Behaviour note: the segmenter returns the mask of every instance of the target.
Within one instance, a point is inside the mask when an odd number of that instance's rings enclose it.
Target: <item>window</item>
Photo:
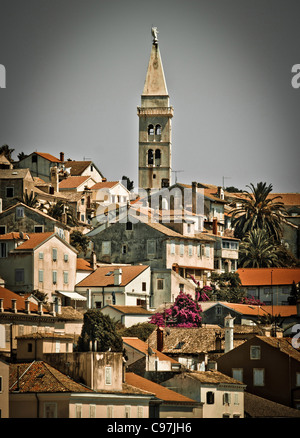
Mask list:
[[[58,353],[60,352],[60,349],[61,345],[59,340],[55,342],[55,352]]]
[[[193,254],[193,245],[191,244],[189,244],[188,248],[188,252],[189,256],[192,256]]]
[[[6,225],[0,225],[0,235],[5,234],[6,234]]]
[[[210,247],[211,246],[207,245],[205,247],[205,257],[209,258],[210,256]]]
[[[164,279],[157,279],[157,289],[159,290],[163,290],[164,288]]]
[[[201,246],[199,243],[197,246],[197,256],[200,257],[201,257]]]
[[[155,127],[155,135],[159,135],[157,136],[161,135],[161,125],[157,124]]]
[[[44,418],[57,418],[57,404],[55,403],[49,403],[45,402],[44,407]]]
[[[147,240],[147,254],[150,255],[155,255],[156,253],[156,241],[154,240]]]
[[[232,369],[232,377],[237,380],[241,382],[243,382],[243,369],[241,368],[234,368],[236,369]]]
[[[30,352],[30,354],[33,350],[33,344],[32,343],[28,343],[27,346],[27,352]]]
[[[226,391],[223,395],[223,404],[230,404],[231,400],[231,394],[227,392]]]
[[[133,229],[133,225],[132,222],[126,222],[126,230],[131,231]]]
[[[52,278],[53,284],[56,284],[57,282],[57,271],[52,271]]]
[[[43,225],[35,225],[34,228],[34,232],[36,233],[40,233],[44,232],[44,228]]]
[[[16,210],[16,218],[24,218],[24,207],[17,207]]]
[[[43,282],[43,270],[39,270],[39,282]]]
[[[57,248],[53,248],[52,251],[52,259],[53,261],[57,261]]]
[[[83,214],[81,214],[81,221],[84,222],[85,220],[85,215]]]
[[[7,198],[11,198],[14,197],[14,188],[12,187],[7,187],[6,190],[6,196]]]
[[[180,255],[183,256],[184,254],[184,243],[180,243]]]
[[[153,151],[154,150],[150,149],[148,151],[148,159],[147,161],[148,165],[153,165]]]
[[[81,200],[81,205],[84,205],[85,201],[85,199],[83,197]]]
[[[0,242],[0,258],[6,258],[7,256],[7,244],[4,242]]]
[[[149,126],[148,124],[148,135],[154,135],[154,127],[151,123]]]
[[[89,417],[92,418],[96,418],[96,405],[94,404],[90,404],[89,409]]]
[[[113,418],[113,406],[109,405],[107,407],[107,418]]]
[[[105,384],[107,385],[111,385],[112,383],[112,368],[110,367],[105,367]]]
[[[256,386],[264,386],[264,373],[265,375],[264,369],[253,368],[253,385]]]
[[[257,346],[254,345],[250,346],[250,359],[257,360],[261,358],[261,351],[260,346]]]
[[[44,253],[43,252],[39,252],[39,259],[42,260],[44,259]]]
[[[24,269],[22,268],[20,269],[15,269],[15,282],[18,283],[24,282]]]
[[[137,417],[139,418],[143,418],[143,406],[138,406],[137,409]]]
[[[146,282],[142,282],[142,290],[144,293],[147,289],[146,288],[146,285],[147,287]]]
[[[214,404],[214,392],[210,391],[209,390],[206,394],[206,403],[209,404]]]
[[[68,254],[64,254],[64,261],[67,262],[68,262]]]
[[[33,155],[32,156],[32,163],[37,163],[37,155],[35,154]]]
[[[172,241],[170,245],[170,252],[171,254],[175,254],[175,242]]]
[[[234,393],[234,403],[235,405],[239,405],[239,395],[236,391],[236,393]]]
[[[130,418],[130,406],[125,406],[125,418]]]
[[[68,284],[68,271],[64,271],[63,274],[64,284]]]
[[[75,417],[78,418],[82,418],[82,404],[76,404],[75,407]]]
[[[110,255],[111,253],[111,241],[103,241],[102,244],[102,254],[105,255]]]
[[[122,254],[126,254],[127,252],[127,245],[125,244],[123,245],[122,246]]]
[[[158,148],[155,152],[155,164],[156,166],[160,166],[161,162],[161,152]]]

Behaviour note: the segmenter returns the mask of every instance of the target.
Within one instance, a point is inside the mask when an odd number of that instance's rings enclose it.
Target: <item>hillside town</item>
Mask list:
[[[119,180],[109,180],[110,168],[102,169],[99,156],[77,162],[67,150],[54,157],[50,150],[34,151],[28,155],[20,151],[16,160],[11,145],[2,145],[0,152],[0,418],[180,418],[195,419],[218,418],[300,418],[300,193],[273,193],[271,182],[249,181],[248,190],[216,185],[211,180],[180,183],[172,165],[172,121],[174,110],[168,91],[157,36],[157,29],[152,27],[152,43],[140,104],[137,109],[138,131],[138,181],[136,187],[130,175],[120,175]]]

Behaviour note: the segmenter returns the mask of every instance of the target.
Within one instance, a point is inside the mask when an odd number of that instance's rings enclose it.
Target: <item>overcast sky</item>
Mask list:
[[[0,0],[0,63],[6,68],[6,88],[0,89],[0,145],[6,144],[15,149],[14,158],[22,151],[28,154],[34,151],[49,152],[56,156],[63,150],[65,157],[77,160],[92,159],[108,180],[119,180],[126,174],[137,184],[138,164],[138,119],[136,110],[139,105],[152,44],[151,26],[157,26],[159,33],[159,44],[171,105],[175,108],[172,123],[172,169],[178,171],[178,182],[190,183],[194,181],[219,185],[234,186],[244,190],[249,183],[267,182],[273,184],[273,192],[299,192],[300,88],[294,89],[291,84],[293,65],[300,64],[300,0],[199,0],[195,1],[161,0]]]

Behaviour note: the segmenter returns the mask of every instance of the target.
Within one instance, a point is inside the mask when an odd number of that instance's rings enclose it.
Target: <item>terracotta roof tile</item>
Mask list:
[[[216,370],[209,370],[207,371],[190,371],[183,374],[195,380],[201,381],[199,382],[204,383],[209,383],[218,385],[219,384],[229,384],[244,385],[243,383],[218,371]]]
[[[61,163],[61,160],[48,153],[36,152],[34,152],[38,155],[48,160],[49,161],[54,162]]]
[[[45,362],[41,361],[35,361],[30,364],[28,363],[10,364],[10,377],[9,382],[10,388],[10,392],[18,391],[19,392],[24,393],[65,392],[93,392],[92,390],[74,381]],[[18,372],[19,374],[19,380],[18,377]]]
[[[51,232],[46,232],[44,233],[30,233],[26,234],[26,236],[30,237],[23,242],[25,243],[20,244],[16,249],[18,250],[33,249],[45,241],[50,237],[55,235],[55,233]]]
[[[131,385],[154,394],[158,398],[166,402],[187,403],[192,403],[196,404],[197,402],[187,397],[151,381],[133,373],[127,373],[125,378],[127,383]]]
[[[15,293],[4,287],[0,286],[0,298],[3,298],[3,303],[4,311],[7,312],[11,312],[12,310],[12,299],[16,299],[16,307],[18,312],[25,312],[25,298],[16,293]],[[38,305],[32,302],[29,303],[31,313],[32,312],[38,312]],[[48,313],[48,311],[44,308],[43,307],[43,312]]]
[[[118,181],[106,181],[104,182],[99,182],[94,185],[89,189],[93,190],[97,190],[107,188],[111,188],[115,186],[120,182]]]
[[[108,305],[104,307],[110,307],[122,313],[127,314],[136,314],[140,315],[145,314],[150,316],[151,315],[154,313],[146,309],[142,306],[134,305],[136,306],[129,306],[123,305],[125,306],[117,305]]]
[[[237,271],[241,280],[243,286],[261,286],[265,285],[270,286],[272,281],[272,285],[292,285],[294,280],[297,284],[300,280],[300,268],[239,268]]]
[[[70,176],[65,179],[61,181],[59,185],[59,189],[69,189],[76,188],[82,184],[89,179],[90,179],[90,176]]]
[[[145,270],[149,267],[144,265],[130,266],[114,266],[108,265],[110,266],[102,266],[97,268],[97,270],[92,273],[77,284],[78,287],[83,287],[114,286],[114,270],[121,268],[122,270],[122,280],[120,285],[121,287],[126,285]]]
[[[89,261],[82,258],[77,258],[76,270],[93,271],[92,266],[91,268],[90,263]]]
[[[244,409],[246,417],[257,418],[269,418],[274,417],[278,418],[295,417],[300,417],[300,410],[289,407],[258,396],[245,391],[244,394]]]

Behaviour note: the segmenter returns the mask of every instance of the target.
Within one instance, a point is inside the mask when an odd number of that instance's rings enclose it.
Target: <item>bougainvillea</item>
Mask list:
[[[245,297],[242,298],[240,302],[240,304],[257,305],[263,305],[265,304],[258,299],[252,296],[251,298]]]
[[[188,274],[189,276],[196,285],[195,294],[197,302],[198,301],[206,301],[210,300],[209,294],[212,292],[212,288],[209,286],[205,286],[201,289],[200,285],[200,281],[196,280],[191,274]]]
[[[150,322],[151,323],[161,327],[169,326],[170,327],[197,327],[201,326],[202,319],[200,315],[202,311],[201,306],[197,302],[193,300],[191,295],[180,292],[176,299],[174,303],[170,308],[166,309],[161,313],[157,313],[152,316]]]

